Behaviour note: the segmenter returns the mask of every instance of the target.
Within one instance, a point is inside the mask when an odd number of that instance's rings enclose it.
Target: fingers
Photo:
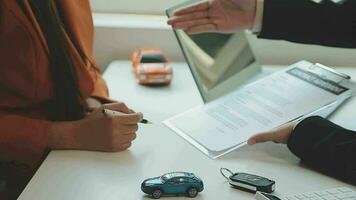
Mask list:
[[[127,143],[131,142],[136,139],[137,136],[136,133],[130,133],[128,134],[123,136],[122,139],[121,143]]]
[[[207,25],[207,24],[211,23],[209,19],[199,19],[195,20],[182,22],[178,22],[172,26],[176,29],[189,29],[199,26],[203,25]]]
[[[280,143],[287,144],[291,134],[292,134],[293,130],[295,126],[298,122],[293,121],[293,122],[288,123],[281,126],[273,130],[266,132],[258,134],[252,137],[248,140],[248,144],[252,145],[254,144],[261,143],[265,142],[270,141],[277,143]]]
[[[116,111],[109,110],[105,109],[107,110],[103,110],[106,116],[113,119],[121,124],[128,125],[133,125],[138,123],[142,121],[143,117],[143,114],[141,113],[130,113],[128,114]]]
[[[275,141],[275,133],[273,132],[264,132],[266,133],[261,133],[253,136],[246,142],[250,145],[254,145],[255,144],[262,143],[270,141]]]
[[[188,34],[196,34],[208,32],[217,32],[217,26],[213,23],[209,17],[209,8],[210,4],[209,1],[204,1],[200,3],[198,3],[193,5],[179,10],[174,13],[175,17],[172,18],[168,20],[168,24],[171,25],[175,29],[181,29],[186,30]]]
[[[127,149],[132,146],[132,141],[136,139],[136,135],[135,133],[131,133],[120,137],[115,138],[112,142],[111,152],[112,151],[122,151]]]
[[[135,140],[137,136],[136,133],[132,132],[125,135],[122,135],[118,137],[113,138],[113,143],[118,144],[123,144],[130,143],[134,140]]]
[[[217,28],[215,24],[204,24],[206,25],[201,25],[193,27],[188,28],[187,31],[188,34],[196,34],[208,32],[217,32]]]
[[[200,11],[202,12],[197,12],[180,16],[172,17],[174,18],[169,19],[167,23],[170,25],[174,25],[175,23],[189,21],[199,19],[208,19],[208,12],[206,11]]]
[[[129,143],[125,143],[120,145],[119,150],[120,151],[126,150],[127,149],[131,147],[132,143],[131,142]]]
[[[209,8],[209,3],[208,1],[205,1],[198,3],[185,8],[180,9],[175,12],[174,15],[177,16],[184,15],[189,13],[201,11],[208,10]]]
[[[120,102],[118,103],[112,103],[103,105],[103,108],[106,109],[112,110],[114,111],[118,111],[124,113],[131,113],[131,111],[124,103]]]
[[[122,143],[115,145],[114,145],[111,147],[103,151],[110,152],[116,152],[123,151],[129,148],[130,146],[131,148],[132,143],[130,142],[126,142],[128,143]]]
[[[116,117],[113,118],[117,118],[120,123],[123,124],[130,125],[134,125],[140,122],[141,120],[142,122],[143,117],[142,113],[133,113],[129,114],[124,114],[120,116]]]
[[[128,134],[134,134],[138,131],[139,127],[136,123],[135,125],[125,125],[125,127],[127,131]]]
[[[127,134],[131,134],[137,132],[139,127],[138,126],[137,124],[131,125],[124,125],[120,123],[115,125],[114,126],[114,131],[119,133],[120,134],[126,135]]]

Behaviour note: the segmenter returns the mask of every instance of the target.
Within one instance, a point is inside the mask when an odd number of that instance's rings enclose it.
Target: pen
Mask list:
[[[115,111],[107,109],[103,109],[103,113],[109,115],[113,116],[117,116],[121,114],[120,112]],[[146,119],[142,119],[139,123],[146,124],[153,124],[152,122]]]

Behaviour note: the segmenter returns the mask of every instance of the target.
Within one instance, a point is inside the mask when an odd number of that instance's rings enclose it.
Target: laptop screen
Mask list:
[[[204,102],[209,102],[232,90],[238,86],[238,83],[231,87],[231,79],[237,74],[241,72],[255,62],[255,58],[249,44],[244,32],[239,32],[232,34],[209,33],[189,35],[183,30],[174,30],[175,34],[179,43],[186,60],[191,70]],[[193,0],[177,5],[167,10],[166,12],[169,17],[173,16],[174,12],[180,8],[199,2],[199,0]]]

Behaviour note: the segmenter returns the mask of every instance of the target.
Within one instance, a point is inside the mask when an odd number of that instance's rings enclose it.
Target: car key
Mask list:
[[[220,171],[223,176],[228,180],[230,185],[237,189],[238,189],[249,192],[255,193],[258,191],[268,193],[272,193],[275,189],[275,181],[271,180],[267,178],[251,174],[245,173],[234,173],[230,170],[226,168],[221,168]],[[225,174],[229,172],[229,176]]]

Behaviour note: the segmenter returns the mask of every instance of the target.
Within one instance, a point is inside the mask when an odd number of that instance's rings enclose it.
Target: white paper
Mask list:
[[[305,62],[301,62],[283,71],[274,74],[240,89],[223,97],[196,109],[187,112],[167,120],[165,123],[169,127],[189,141],[194,140],[194,143],[214,152],[228,151],[235,147],[245,144],[248,138],[259,132],[269,130],[308,114],[322,107],[330,104],[340,98],[350,94],[349,85],[336,85],[334,84],[328,85],[328,82],[321,82],[324,88],[318,87],[319,81],[313,79],[313,84],[294,75],[302,72],[302,77],[304,72],[300,70],[314,70],[318,72],[316,68],[310,68],[310,63]],[[299,66],[298,70],[288,71],[295,68]],[[306,78],[314,78],[307,74]],[[334,78],[325,76],[322,78]]]

